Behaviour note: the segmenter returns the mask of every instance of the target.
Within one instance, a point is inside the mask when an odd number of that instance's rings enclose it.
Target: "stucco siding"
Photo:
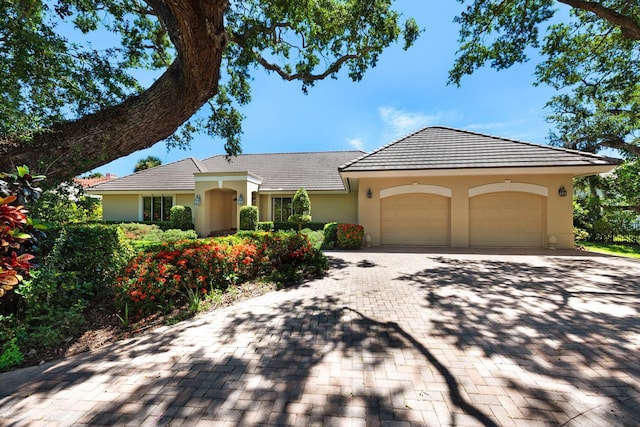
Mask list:
[[[541,246],[546,247],[550,236],[557,238],[559,248],[572,248],[574,244],[572,221],[572,175],[483,175],[476,176],[428,177],[404,178],[361,178],[359,182],[358,201],[358,223],[364,226],[366,233],[370,234],[373,245],[381,245],[381,220],[380,215],[381,195],[394,194],[399,192],[410,193],[412,186],[425,190],[438,189],[436,193],[443,194],[445,189],[450,190],[451,197],[450,246],[455,247],[469,247],[470,241],[469,217],[471,197],[478,192],[489,191],[507,191],[526,192],[544,197],[542,233]],[[565,197],[560,197],[557,190],[563,185],[570,193]],[[371,190],[372,198],[367,198],[367,190]],[[481,186],[487,186],[482,189],[476,190]]]
[[[357,194],[316,194],[310,193],[311,209],[312,220],[315,222],[326,222],[357,223],[357,203],[358,201]]]
[[[103,195],[102,199],[103,215],[103,221],[139,221],[139,195]]]

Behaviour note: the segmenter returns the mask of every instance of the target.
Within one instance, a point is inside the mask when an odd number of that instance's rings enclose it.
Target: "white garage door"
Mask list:
[[[418,245],[445,246],[449,245],[449,221],[450,215],[449,198],[437,195],[413,193],[388,197],[381,200],[381,236],[382,244],[405,245]]]
[[[543,232],[543,215],[544,197],[528,193],[503,192],[501,193],[493,193],[476,196],[470,199],[470,246],[481,247],[541,247]]]

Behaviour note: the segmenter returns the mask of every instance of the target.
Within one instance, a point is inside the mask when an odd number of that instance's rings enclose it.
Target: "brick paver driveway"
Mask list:
[[[508,253],[388,253],[378,252],[328,253],[334,268],[327,277],[259,298],[78,357],[0,375],[0,425],[22,426],[51,425],[309,425],[313,426],[390,425],[640,425],[640,266],[638,262],[573,252]]]

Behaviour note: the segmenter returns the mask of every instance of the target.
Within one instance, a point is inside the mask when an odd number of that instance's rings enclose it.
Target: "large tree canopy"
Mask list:
[[[467,7],[456,20],[461,25],[458,57],[450,73],[450,82],[460,84],[462,78],[485,64],[497,69],[503,69],[528,60],[528,49],[539,49],[543,59],[536,68],[537,84],[545,83],[559,91],[549,102],[548,107],[551,111],[549,118],[556,128],[551,135],[552,142],[567,147],[595,152],[604,147],[618,149],[631,156],[640,156],[640,2],[628,0],[603,0],[599,1],[577,0],[458,0]],[[563,20],[558,14],[560,3],[570,6],[570,17]]]
[[[0,9],[0,170],[12,170],[12,165],[26,164],[56,181],[66,179],[166,139],[169,145],[187,144],[193,131],[202,130],[224,139],[226,152],[231,155],[240,152],[241,116],[237,108],[250,101],[250,76],[256,67],[261,67],[287,80],[300,80],[305,91],[318,80],[334,76],[346,66],[350,78],[357,81],[369,67],[375,66],[379,54],[388,46],[402,37],[407,48],[416,38],[420,30],[412,19],[402,21],[400,14],[392,9],[392,0],[109,0],[1,0]],[[150,87],[143,87],[134,76],[137,69],[159,70],[160,75]],[[198,120],[191,118],[204,107],[209,113]],[[119,40],[111,47],[101,46],[103,40]],[[91,44],[76,40],[95,40]]]

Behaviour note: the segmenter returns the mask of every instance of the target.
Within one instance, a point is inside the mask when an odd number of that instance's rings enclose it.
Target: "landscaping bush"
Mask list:
[[[171,229],[184,230],[189,230],[193,228],[192,213],[191,208],[180,205],[174,205],[170,210],[170,217]]]
[[[337,243],[337,222],[326,223],[323,229],[324,237],[324,248],[334,248]]]
[[[308,194],[304,188],[301,188],[296,191],[292,200],[292,208],[293,214],[287,220],[296,224],[298,230],[301,230],[303,225],[312,221],[311,212],[311,203]]]
[[[337,224],[337,246],[342,249],[360,249],[362,246],[364,234],[364,229],[361,225],[351,224]]]
[[[298,224],[291,222],[274,222],[274,231],[285,231],[294,230],[294,231],[298,230]],[[309,222],[304,225],[305,227],[314,231],[323,230],[326,223],[322,222]]]
[[[274,222],[270,221],[266,221],[264,222],[258,222],[257,225],[257,231],[274,231]]]
[[[48,235],[37,250],[40,263],[39,268],[31,271],[30,276],[17,286],[15,292],[18,297],[16,312],[0,317],[0,329],[11,330],[4,337],[0,337],[0,347],[15,354],[15,349],[9,342],[15,338],[15,344],[21,349],[37,348],[58,345],[82,331],[84,324],[83,312],[91,300],[112,300],[112,284],[134,253],[118,226],[95,224],[82,226],[68,226],[61,229],[48,231]],[[7,360],[18,360],[12,357]]]
[[[119,225],[120,228],[123,232],[125,237],[132,241],[134,247],[138,249],[150,243],[152,244],[164,242],[170,242],[188,239],[197,239],[197,233],[193,230],[168,229],[164,231],[156,224],[130,223],[124,223]]]
[[[306,275],[322,272],[327,268],[326,257],[319,251],[315,250],[304,234],[278,232],[274,233],[260,232],[241,232],[236,235],[213,239],[165,244],[160,249],[141,253],[130,262],[115,284],[116,304],[122,311],[126,308],[131,315],[155,313],[159,310],[168,310],[177,305],[185,303],[192,294],[214,293],[253,278],[266,276],[283,283],[297,280]]]
[[[303,229],[299,232],[304,234],[312,245],[315,250],[320,250],[323,245],[324,239],[324,235],[323,231],[314,231],[308,228]]]
[[[257,230],[258,220],[258,208],[255,206],[243,206],[240,210],[240,230]]]

